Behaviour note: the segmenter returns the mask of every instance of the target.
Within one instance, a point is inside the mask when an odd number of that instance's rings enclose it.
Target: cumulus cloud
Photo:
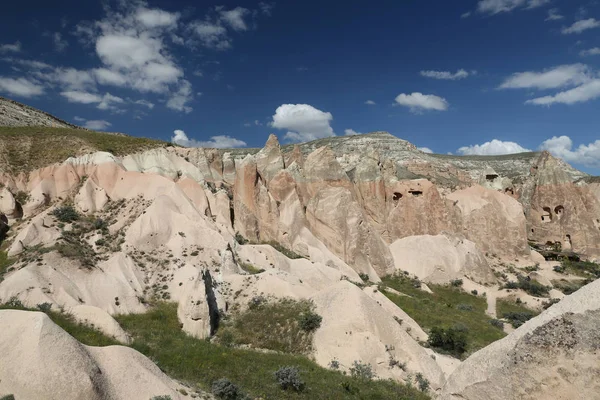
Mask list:
[[[596,28],[600,27],[600,22],[594,18],[588,18],[590,19],[581,20],[577,21],[570,26],[562,29],[562,34],[579,34],[587,30]]]
[[[434,151],[427,147],[418,147],[418,151],[419,150],[425,153],[432,154],[433,152]]]
[[[247,9],[242,7],[237,7],[229,11],[221,9],[219,12],[221,20],[228,25],[233,29],[237,31],[245,31],[249,29],[244,18],[251,12]]]
[[[8,93],[12,95],[17,96],[28,98],[40,95],[44,93],[44,89],[42,85],[39,84],[34,81],[23,78],[9,78],[0,76],[0,91]]]
[[[481,13],[492,14],[492,15],[504,12],[508,12],[518,8],[531,9],[543,6],[551,2],[549,0],[480,0],[477,5],[477,11]]]
[[[52,39],[54,44],[55,50],[59,52],[63,52],[68,46],[68,42],[64,39],[63,38],[61,33],[57,32],[56,32],[52,35]]]
[[[376,102],[372,100],[367,100],[365,103],[365,104],[370,105],[376,105]]]
[[[154,103],[148,101],[141,99],[143,100],[139,100],[135,101],[135,104],[141,105],[146,107],[149,109],[153,109],[155,105],[154,104]]]
[[[347,136],[351,136],[360,135],[363,133],[359,132],[358,132],[352,129],[346,129],[345,128],[344,133]]]
[[[97,94],[81,91],[65,91],[60,93],[64,97],[70,102],[74,103],[87,104],[97,104],[97,108],[103,110],[111,110],[115,111],[119,109],[115,104],[123,104],[125,101],[121,98],[117,96],[114,96],[107,92],[103,97]]]
[[[306,104],[283,104],[277,108],[275,113],[272,118],[271,126],[278,129],[285,129],[289,131],[285,134],[285,138],[291,141],[297,142],[314,140],[326,137],[336,136],[330,124],[333,119],[332,113],[321,111],[310,105]]]
[[[193,99],[192,85],[188,80],[183,80],[177,92],[173,93],[171,97],[167,100],[166,106],[171,109],[182,112],[189,113],[192,111],[192,108],[186,105],[189,102]]]
[[[179,13],[172,13],[159,9],[150,9],[142,7],[136,11],[135,18],[142,24],[146,27],[151,29],[156,28],[161,28],[165,27],[170,28],[174,28],[177,24],[179,17]]]
[[[584,165],[590,167],[600,168],[600,140],[597,140],[587,145],[582,144],[573,150],[573,142],[569,136],[563,136],[557,137],[555,136],[541,143],[540,150],[546,150],[555,156],[561,158],[565,161]]]
[[[558,103],[567,104],[572,104],[584,102],[600,97],[600,79],[594,79],[579,86],[572,89],[560,92],[554,95],[545,96],[526,101],[526,104],[541,105],[545,105],[547,106]]]
[[[415,92],[411,94],[405,94],[403,93],[398,95],[395,100],[398,105],[404,106],[410,108],[411,112],[415,113],[419,113],[425,110],[431,110],[444,111],[448,109],[449,103],[444,98],[434,95],[425,95],[419,92]]]
[[[592,75],[590,70],[585,64],[573,64],[569,65],[563,65],[555,67],[539,72],[532,71],[516,73],[507,79],[500,85],[499,89],[550,89],[576,85],[581,84],[590,80]]]
[[[559,14],[559,10],[557,8],[553,8],[549,10],[548,11],[548,15],[545,21],[553,21],[560,20],[564,18],[563,16]]]
[[[460,147],[457,152],[462,155],[495,155],[512,154],[526,152],[530,152],[531,150],[525,148],[514,142],[508,141],[504,141],[493,139],[492,141],[486,142],[480,145],[475,145]]]
[[[18,40],[13,44],[0,44],[0,54],[7,53],[17,53],[21,52],[21,44]]]
[[[175,130],[171,140],[174,143],[186,147],[196,147],[219,148],[235,148],[247,146],[246,142],[226,135],[213,136],[207,141],[199,141],[189,138],[183,130]]]
[[[113,125],[109,122],[104,120],[85,120],[85,122],[83,126],[88,129],[95,130],[104,130]]]
[[[458,80],[467,78],[470,74],[465,69],[460,69],[455,73],[447,71],[437,71],[431,70],[425,71],[420,71],[421,76],[435,79],[444,80]]]
[[[580,55],[584,57],[587,56],[591,56],[600,55],[600,47],[595,47],[586,50],[582,50],[580,53]]]
[[[192,28],[200,40],[203,46],[219,50],[225,50],[231,48],[231,42],[228,35],[227,29],[219,23],[207,21],[198,21],[192,25]]]

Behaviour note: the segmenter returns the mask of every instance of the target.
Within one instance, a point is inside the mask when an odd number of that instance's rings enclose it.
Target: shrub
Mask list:
[[[212,383],[212,392],[218,399],[229,400],[238,400],[245,399],[246,395],[234,384],[227,379],[222,378]]]
[[[30,196],[27,192],[23,191],[18,191],[14,197],[14,198],[19,204],[24,205],[27,203],[30,197]]]
[[[287,367],[282,367],[277,370],[274,375],[280,387],[284,390],[291,389],[298,392],[304,388],[304,382],[301,380],[299,371],[296,367],[286,366]]]
[[[553,271],[559,273],[565,273],[566,269],[563,265],[556,265],[553,267]]]
[[[355,378],[367,380],[371,380],[375,377],[375,373],[374,373],[371,365],[363,362],[355,360],[351,368],[350,367],[350,372],[351,376]]]
[[[155,396],[150,399],[151,400],[172,400],[172,397],[168,395],[161,395],[159,396]]]
[[[15,399],[14,395],[10,394],[11,395],[5,395],[7,396],[0,397],[0,400],[15,400]]]
[[[504,323],[500,320],[496,319],[492,319],[491,321],[490,319],[490,324],[495,327],[502,330],[504,329]]]
[[[417,384],[419,388],[422,392],[426,392],[429,389],[430,385],[429,381],[428,381],[420,372],[416,374],[415,378],[417,382]]]
[[[514,328],[518,328],[530,319],[534,317],[535,316],[533,313],[529,312],[508,312],[503,314],[503,318],[509,321]]]
[[[57,208],[51,213],[61,222],[66,223],[70,223],[79,219],[80,217],[79,213],[77,212],[73,206],[69,205],[65,205]]]
[[[360,277],[362,281],[367,282],[369,281],[369,275],[365,273],[359,273],[359,277]]]
[[[329,368],[336,370],[339,370],[340,366],[340,364],[338,360],[334,359],[332,360],[331,360],[329,364]]]
[[[461,303],[456,305],[456,309],[462,311],[474,311],[474,307],[472,305],[468,304]]]
[[[321,326],[322,318],[321,316],[317,314],[312,311],[310,311],[301,315],[299,320],[299,324],[302,330],[309,332],[313,332]]]
[[[44,303],[38,304],[37,307],[41,312],[47,313],[51,311],[52,305],[51,303],[46,302]]]
[[[240,245],[244,245],[248,243],[248,240],[244,237],[238,232],[236,232],[235,237],[236,242],[240,244]]]
[[[447,328],[437,327],[433,327],[431,330],[428,341],[429,345],[461,356],[466,350],[467,346],[467,337],[465,328],[451,327]]]
[[[461,287],[463,284],[463,280],[461,279],[456,279],[451,281],[451,285],[454,287]]]
[[[259,295],[260,296],[256,296],[252,297],[248,304],[248,308],[252,310],[258,308],[264,304],[267,303],[267,299],[263,296]]]
[[[476,296],[478,295],[478,291],[475,289],[471,291],[471,295],[472,294]]]
[[[550,287],[543,285],[537,281],[525,276],[519,275],[517,282],[507,282],[504,286],[505,289],[520,289],[531,295],[531,296],[540,297],[548,295]]]
[[[543,308],[546,309],[550,308],[553,305],[561,301],[557,298],[553,298],[546,301],[545,300],[542,304]]]

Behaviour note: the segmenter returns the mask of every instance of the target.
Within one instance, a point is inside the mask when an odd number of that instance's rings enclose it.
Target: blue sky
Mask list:
[[[593,0],[434,0],[315,2],[222,1],[217,3],[198,1],[115,1],[82,3],[70,0],[50,3],[35,1],[4,4],[0,23],[0,94],[21,101],[75,123],[93,128],[176,141],[184,145],[262,146],[270,133],[276,133],[284,143],[330,136],[383,130],[437,153],[470,154],[496,154],[545,149],[590,173],[600,174],[600,137],[597,118],[600,101],[600,3]]]

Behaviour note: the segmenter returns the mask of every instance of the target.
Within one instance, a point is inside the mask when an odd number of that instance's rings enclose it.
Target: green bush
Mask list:
[[[57,208],[51,213],[61,222],[66,223],[70,223],[75,221],[79,219],[80,217],[79,213],[75,209],[72,205],[65,205]]]
[[[161,395],[159,396],[155,396],[150,399],[151,400],[172,400],[172,397],[168,395]]]
[[[416,374],[415,378],[417,382],[417,384],[419,388],[422,392],[427,392],[430,386],[430,383],[420,372]]]
[[[474,311],[474,307],[470,304],[465,304],[461,303],[461,304],[456,305],[456,309],[462,311]]]
[[[451,281],[451,285],[455,287],[461,287],[463,284],[463,280],[461,279],[456,279]]]
[[[505,289],[520,289],[524,291],[532,296],[539,297],[547,296],[551,288],[542,284],[535,280],[524,276],[520,275],[517,277],[518,281],[517,282],[511,281],[512,282],[507,282],[504,286]]]
[[[490,319],[490,324],[495,327],[502,330],[504,329],[504,323],[500,320],[496,319],[492,319],[491,321]]]
[[[236,242],[240,244],[240,245],[244,245],[248,243],[248,240],[244,237],[238,232],[236,232],[235,237]]]
[[[428,344],[433,347],[443,350],[455,355],[461,356],[466,351],[468,342],[465,328],[449,327],[450,328],[437,327],[433,327],[429,335]]]
[[[312,332],[316,330],[321,326],[322,318],[321,316],[312,311],[304,312],[300,317],[299,322],[301,329],[307,332]]]
[[[15,400],[15,399],[14,395],[10,394],[11,395],[5,395],[7,396],[0,397],[0,400]]]
[[[44,303],[38,304],[37,307],[41,312],[48,313],[51,311],[52,305],[51,303],[46,302]]]
[[[212,383],[212,394],[216,396],[218,399],[229,400],[241,400],[246,398],[246,396],[240,389],[240,388],[227,379],[222,378]]]
[[[364,363],[361,361],[355,360],[350,368],[350,373],[352,377],[364,380],[371,380],[376,376],[370,364]]]
[[[280,387],[284,390],[290,389],[298,392],[303,390],[305,385],[300,376],[298,368],[290,366],[285,366],[287,367],[282,367],[277,370],[274,375]]]
[[[514,328],[518,328],[530,319],[536,315],[531,312],[507,312],[502,315],[503,318],[509,321]]]

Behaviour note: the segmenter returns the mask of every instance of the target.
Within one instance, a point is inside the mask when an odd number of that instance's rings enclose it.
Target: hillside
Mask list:
[[[0,96],[0,126],[7,127],[32,126],[43,127],[82,129],[85,129],[60,119],[48,113],[36,109],[27,105]]]
[[[159,141],[69,128],[0,127],[0,321],[12,328],[0,331],[0,349],[18,369],[0,367],[0,397],[13,394],[17,398],[60,398],[129,399],[138,394],[146,399],[415,399],[438,398],[543,399],[556,392],[567,399],[580,392],[588,398],[599,398],[592,382],[600,362],[595,347],[600,290],[600,182],[545,152],[492,157],[460,157],[425,154],[408,142],[383,132],[282,146],[273,134],[262,149],[220,149],[184,148]]]

